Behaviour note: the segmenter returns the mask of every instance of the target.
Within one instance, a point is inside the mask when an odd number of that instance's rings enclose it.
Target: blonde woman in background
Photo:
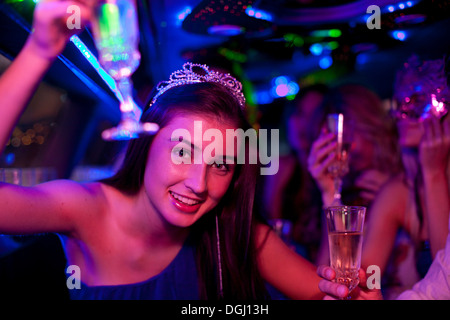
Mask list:
[[[395,89],[395,99],[399,105],[395,111],[400,144],[402,152],[403,172],[396,176],[383,188],[372,207],[364,242],[362,264],[366,266],[371,265],[378,265],[385,276],[384,295],[385,299],[394,299],[403,291],[410,288],[425,275],[437,252],[444,248],[448,232],[448,223],[450,207],[450,195],[449,191],[450,175],[449,169],[450,157],[450,117],[445,114],[447,107],[444,102],[450,97],[445,78],[444,60],[426,61],[422,63],[414,56],[405,63],[404,67],[398,74]],[[432,97],[433,93],[436,100],[438,108],[433,108]]]
[[[398,172],[400,165],[398,149],[394,123],[377,95],[365,86],[350,84],[346,84],[335,88],[328,94],[324,103],[317,111],[312,124],[312,128],[317,130],[311,134],[319,137],[313,142],[308,161],[308,169],[315,180],[321,192],[323,208],[331,206],[334,196],[334,184],[332,176],[328,173],[328,167],[334,159],[336,145],[333,141],[335,135],[327,131],[326,124],[326,118],[329,113],[343,113],[345,121],[353,121],[353,136],[349,162],[349,172],[344,178],[342,196],[342,202],[347,205],[362,205],[370,208],[374,199],[382,187],[390,178]],[[317,265],[328,264],[328,242],[324,220],[322,216],[322,235],[321,248],[316,261]]]

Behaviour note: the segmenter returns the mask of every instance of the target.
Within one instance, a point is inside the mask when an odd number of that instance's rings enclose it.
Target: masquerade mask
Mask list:
[[[391,112],[398,119],[416,119],[418,120],[433,116],[440,118],[444,116],[448,111],[450,104],[450,91],[447,85],[444,69],[444,59],[438,60],[420,62],[417,56],[412,56],[404,65],[403,69],[398,72],[395,87],[394,99]]]

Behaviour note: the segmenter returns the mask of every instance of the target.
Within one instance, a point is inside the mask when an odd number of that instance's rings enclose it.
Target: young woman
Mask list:
[[[285,126],[286,130],[286,138],[290,149],[289,153],[280,155],[278,174],[264,176],[263,193],[261,199],[264,215],[271,219],[288,219],[292,224],[292,241],[302,249],[303,254],[309,261],[315,261],[321,238],[320,218],[321,204],[321,194],[307,168],[307,160],[313,139],[311,138],[314,125],[311,124],[315,110],[320,107],[328,90],[322,83],[303,88],[296,98],[287,105],[286,119],[280,127]]]
[[[395,89],[395,98],[400,102],[396,117],[400,145],[402,153],[403,172],[393,177],[382,189],[372,208],[371,217],[367,222],[368,227],[363,253],[362,264],[366,266],[373,264],[378,265],[386,280],[384,295],[387,299],[395,299],[398,294],[411,287],[418,281],[424,277],[438,251],[444,248],[448,232],[447,224],[449,217],[450,201],[450,119],[448,115],[442,116],[445,109],[429,109],[432,94],[440,93],[439,101],[448,101],[450,95],[445,78],[443,59],[420,62],[411,58],[398,73]],[[437,110],[443,113],[438,117]]]
[[[401,96],[403,101],[408,101],[408,105],[398,109],[397,123],[404,170],[389,179],[378,192],[370,208],[370,214],[367,220],[362,255],[362,267],[366,268],[371,265],[377,265],[386,280],[382,286],[384,299],[394,299],[405,290],[409,289],[426,274],[429,267],[439,251],[444,249],[447,237],[450,206],[450,116],[438,117],[432,113],[427,114],[432,93],[440,92],[447,94],[441,101],[450,97],[445,78],[443,59],[416,64],[405,64],[405,69],[399,73],[395,93],[396,97]],[[333,287],[333,284],[325,281],[323,285]],[[319,273],[326,279],[326,270]],[[334,296],[339,296],[335,290]]]
[[[321,194],[322,204],[324,208],[333,204],[334,192],[335,187],[332,176],[328,171],[330,164],[334,161],[336,148],[335,135],[326,130],[326,116],[331,113],[344,113],[344,118],[353,121],[353,128],[352,143],[349,160],[349,172],[343,177],[342,203],[349,205],[361,205],[370,208],[376,196],[391,176],[397,173],[400,163],[399,151],[396,143],[394,123],[387,112],[383,107],[380,98],[373,92],[363,85],[344,84],[330,90],[323,103],[316,111],[312,121],[318,129],[322,128],[320,133],[316,132],[316,137],[311,147],[311,151],[308,158],[308,169],[317,184]],[[316,265],[327,264],[329,260],[327,235],[325,221],[322,216],[322,237],[316,261]]]
[[[141,121],[156,122],[161,128],[155,136],[131,141],[123,165],[116,175],[105,181],[81,184],[65,180],[58,180],[31,187],[0,184],[2,211],[0,218],[0,233],[16,234],[50,232],[59,234],[66,253],[68,265],[79,266],[82,289],[71,289],[73,299],[251,299],[268,298],[267,284],[271,285],[291,299],[315,299],[323,296],[318,287],[319,279],[314,266],[293,252],[266,226],[257,222],[253,214],[253,200],[258,166],[246,163],[240,164],[227,160],[237,154],[237,150],[219,149],[213,154],[206,150],[208,144],[199,144],[195,138],[189,141],[199,130],[196,124],[201,123],[201,136],[209,129],[214,129],[225,137],[227,129],[250,128],[244,116],[243,107],[244,103],[239,84],[235,79],[216,73],[204,66],[197,67],[187,64],[181,72],[195,80],[184,83],[172,79],[159,89],[150,106],[144,110]],[[35,88],[56,57],[63,49],[71,33],[65,26],[68,5],[76,4],[80,7],[84,23],[90,20],[91,7],[96,1],[40,1],[35,10],[33,32],[19,55],[0,79],[0,143],[4,144]],[[195,153],[202,155],[202,161],[196,162]]]

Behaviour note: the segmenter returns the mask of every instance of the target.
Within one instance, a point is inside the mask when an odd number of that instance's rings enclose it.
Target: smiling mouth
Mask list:
[[[200,203],[201,201],[188,198],[173,192],[174,191],[169,191],[173,198],[182,203],[189,206],[194,206]]]

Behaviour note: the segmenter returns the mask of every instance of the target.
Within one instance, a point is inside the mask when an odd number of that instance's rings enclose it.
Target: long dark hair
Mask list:
[[[231,184],[224,197],[212,211],[205,215],[191,227],[191,238],[197,246],[197,266],[199,278],[199,291],[201,299],[218,299],[222,298],[219,293],[219,267],[216,230],[216,215],[218,220],[223,291],[223,298],[244,300],[267,298],[267,292],[257,267],[256,249],[254,239],[254,227],[253,204],[259,165],[245,160],[245,164],[237,164]],[[199,83],[175,87],[162,94],[153,105],[144,111],[141,118],[142,122],[155,122],[162,128],[174,117],[180,114],[195,114],[213,116],[220,121],[232,122],[236,127],[245,130],[251,128],[237,101],[224,86],[214,83]],[[101,181],[129,194],[135,194],[142,188],[149,149],[152,142],[152,137],[144,137],[130,141],[122,166],[114,176]]]

